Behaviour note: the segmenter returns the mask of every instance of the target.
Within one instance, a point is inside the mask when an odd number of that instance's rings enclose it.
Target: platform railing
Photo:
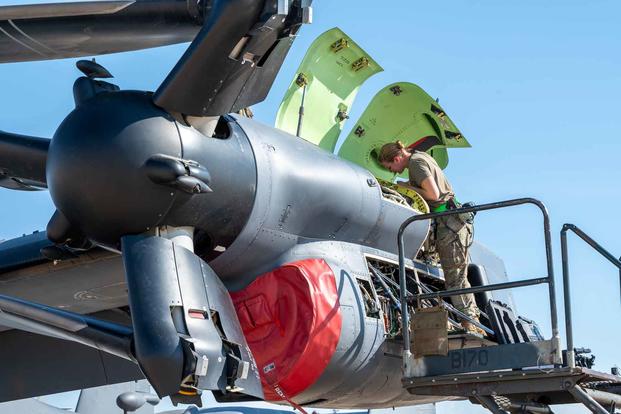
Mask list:
[[[574,224],[564,224],[561,233],[561,243],[562,265],[563,276],[564,298],[566,332],[567,346],[566,356],[568,367],[575,368],[575,357],[573,337],[572,313],[571,304],[568,252],[567,241],[567,232],[571,231],[620,270],[620,285],[621,283],[621,261],[615,257]]]
[[[403,336],[403,361],[405,372],[409,372],[411,357],[412,357],[410,341],[408,303],[415,302],[425,299],[454,296],[465,294],[500,290],[535,285],[547,283],[549,288],[549,298],[551,319],[552,339],[560,345],[553,262],[551,241],[550,220],[546,207],[541,201],[531,198],[523,198],[461,208],[440,212],[417,215],[409,218],[400,226],[398,233],[399,265],[400,299],[402,313],[401,324]],[[546,255],[547,271],[546,277],[460,289],[439,291],[427,294],[421,293],[407,297],[406,279],[404,233],[407,227],[413,223],[419,221],[438,218],[446,216],[463,214],[505,208],[525,204],[532,204],[539,208],[543,216],[543,225]]]

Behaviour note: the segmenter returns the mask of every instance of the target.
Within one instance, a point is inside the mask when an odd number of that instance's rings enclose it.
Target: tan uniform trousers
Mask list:
[[[473,239],[473,225],[469,223],[464,223],[459,216],[444,216],[436,219],[436,250],[439,256],[443,271],[447,290],[454,289],[461,289],[471,287],[467,277],[467,270],[469,262],[468,251]],[[467,315],[478,320],[479,312],[473,293],[465,295],[452,296],[451,299],[453,306]]]

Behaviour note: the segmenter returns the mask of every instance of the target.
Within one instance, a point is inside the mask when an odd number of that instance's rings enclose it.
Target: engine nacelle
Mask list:
[[[325,401],[331,407],[349,408],[412,404],[420,399],[404,391],[400,379],[400,345],[386,340],[386,316],[383,312],[368,269],[367,257],[379,251],[354,244],[334,242],[315,242],[296,247],[282,257],[281,266],[260,276],[246,288],[231,294],[243,330],[257,364],[266,400],[276,401],[291,400],[303,405],[321,406]],[[377,400],[380,394],[383,401]]]

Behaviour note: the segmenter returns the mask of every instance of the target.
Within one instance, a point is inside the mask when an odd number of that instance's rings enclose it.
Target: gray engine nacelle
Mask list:
[[[240,126],[250,143],[256,163],[256,193],[253,207],[245,227],[226,251],[210,263],[229,288],[234,290],[246,286],[257,275],[272,269],[277,258],[297,244],[320,240],[334,240],[364,245],[394,254],[397,250],[397,231],[403,221],[417,212],[412,209],[384,199],[376,178],[366,170],[299,138],[248,119],[240,118],[231,127],[237,136]],[[425,239],[429,228],[429,222],[420,222],[409,227],[405,234],[406,255],[412,257]]]
[[[368,261],[385,260],[394,264],[396,257],[378,250],[355,244],[331,241],[317,241],[296,246],[278,259],[276,268],[260,276],[246,288],[231,294],[241,325],[260,372],[265,399],[277,402],[287,399],[302,405],[335,408],[366,408],[409,405],[437,401],[437,397],[414,396],[401,386],[401,335],[393,330],[398,323],[398,313],[386,312],[377,292],[373,278],[369,272]]]

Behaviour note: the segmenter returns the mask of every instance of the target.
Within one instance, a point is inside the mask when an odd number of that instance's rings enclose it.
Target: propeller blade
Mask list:
[[[26,190],[34,190],[47,187],[46,180],[46,166],[47,154],[50,143],[48,139],[19,135],[0,131],[0,186],[11,189]]]
[[[160,397],[171,396],[173,402],[197,403],[201,397],[195,390],[213,390],[227,392],[240,388],[244,394],[262,398],[263,394],[256,366],[251,356],[228,292],[212,269],[194,253],[162,237],[150,236],[125,236],[122,240],[122,246],[134,335],[134,346],[136,358],[143,372]]]
[[[41,191],[42,189],[40,183],[13,177],[0,176],[0,187],[1,187],[13,190],[26,191]]]
[[[195,1],[161,0],[123,0],[119,1],[97,1],[10,6],[0,6],[0,63],[55,59],[97,55],[142,49],[191,41],[202,26],[204,10],[200,10]]]
[[[185,53],[154,95],[154,103],[167,110],[193,116],[217,116],[237,111],[265,99],[302,23],[307,21],[309,7],[302,7],[301,0],[293,0],[287,14],[279,14],[276,1],[238,0],[214,0],[212,11],[204,26]]]
[[[136,1],[131,0],[127,1],[109,1],[87,2],[52,3],[44,4],[22,5],[12,5],[0,7],[0,20],[33,19],[92,15],[105,14],[112,14],[117,12],[134,3]]]

